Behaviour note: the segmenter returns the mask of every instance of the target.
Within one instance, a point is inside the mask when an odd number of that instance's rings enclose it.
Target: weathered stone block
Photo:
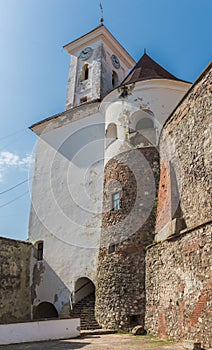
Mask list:
[[[178,233],[185,228],[185,223],[183,218],[176,218],[166,224],[155,236],[155,241],[158,242],[166,240],[169,237],[175,234],[179,234]]]
[[[30,265],[32,249],[32,245],[28,243],[0,237],[1,252],[0,257],[0,277],[1,281],[0,286],[0,324],[29,321],[31,317],[31,306],[30,283]]]

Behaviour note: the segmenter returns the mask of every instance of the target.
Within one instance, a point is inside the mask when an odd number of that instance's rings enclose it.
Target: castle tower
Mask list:
[[[29,241],[34,244],[38,251],[33,258],[32,308],[34,317],[46,314],[46,307],[50,304],[54,313],[61,317],[70,317],[70,309],[92,293],[92,303],[96,301],[96,315],[100,325],[108,327],[128,328],[136,322],[142,323],[144,318],[145,292],[145,247],[152,242],[154,230],[155,199],[157,191],[158,173],[158,155],[156,147],[161,126],[187,89],[189,85],[171,76],[146,55],[135,66],[127,76],[128,71],[134,64],[134,60],[104,26],[100,26],[64,47],[71,57],[66,106],[66,111],[45,119],[31,126],[31,130],[39,136],[36,153],[32,191],[32,201],[29,225]]]
[[[168,72],[145,53],[117,90],[112,92],[104,98],[101,107],[105,117],[105,158],[102,227],[97,274],[96,305],[96,316],[99,323],[102,327],[128,330],[139,324],[144,325],[145,305],[145,257],[146,247],[154,241],[159,173],[159,156],[157,146],[161,128],[176,104],[191,84],[181,81]]]
[[[118,86],[135,63],[131,56],[127,52],[112,35],[102,23],[101,25],[85,35],[74,41],[64,46],[65,50],[70,54],[71,58],[70,68],[68,82],[66,105],[66,109],[69,109],[82,103],[97,100],[103,98],[106,94],[117,86]]]
[[[32,291],[32,302],[33,314],[35,318],[42,314],[47,317],[45,306],[50,304],[60,317],[69,317],[71,310],[86,297],[92,294],[92,303],[95,293],[97,263],[101,230],[104,165],[104,158],[105,116],[100,110],[101,99],[116,86],[120,83],[134,63],[133,59],[103,25],[102,25],[64,47],[71,56],[71,62],[69,76],[66,110],[59,114],[43,120],[31,126],[31,130],[38,135],[32,192],[32,199],[29,226],[29,239],[37,248],[39,254],[35,254]]]

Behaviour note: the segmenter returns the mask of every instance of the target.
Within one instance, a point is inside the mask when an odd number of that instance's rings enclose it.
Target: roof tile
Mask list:
[[[124,85],[134,83],[138,81],[140,81],[152,79],[169,79],[173,80],[182,81],[170,73],[156,62],[149,56],[145,53],[144,54],[131,71],[128,75],[123,81],[121,85]]]

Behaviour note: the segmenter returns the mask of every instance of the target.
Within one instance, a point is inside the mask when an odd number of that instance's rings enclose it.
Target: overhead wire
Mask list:
[[[4,149],[13,144],[16,143],[19,138],[19,136],[16,136],[14,135],[17,135],[27,130],[28,129],[21,129],[23,130],[14,133],[10,135],[6,136],[2,138],[0,138],[0,143],[1,141],[1,140],[8,139],[13,136],[15,136],[14,138],[8,142],[0,146],[0,151],[4,150]]]
[[[28,193],[29,193],[29,190],[26,191],[20,195],[9,201],[1,205],[0,204],[0,208],[2,208],[14,202],[23,197]],[[10,191],[20,186],[28,181],[33,178],[28,178],[21,182],[1,192],[0,191],[0,195],[1,195]],[[27,130],[27,128],[23,128],[15,132],[0,138],[0,141],[7,139],[11,137],[19,134]],[[0,148],[0,150],[6,147],[12,143],[10,143]],[[14,141],[11,142],[13,143]]]
[[[7,202],[2,205],[0,205],[0,208],[2,208],[10,204],[23,197],[28,193],[29,193],[28,189],[27,191],[15,198],[14,199]]]
[[[1,195],[10,191],[16,188],[32,179],[32,178],[33,177],[29,178],[19,183],[14,186],[9,188],[10,189],[3,190],[5,191],[0,192],[0,196]]]
[[[0,141],[11,137],[20,133],[28,129],[26,128],[22,128],[24,129],[21,129],[13,133],[7,135],[0,138]]]

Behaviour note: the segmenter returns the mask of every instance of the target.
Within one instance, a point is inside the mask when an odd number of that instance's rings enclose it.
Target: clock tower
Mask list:
[[[102,99],[107,94],[121,83],[126,76],[129,70],[134,66],[135,62],[125,49],[120,44],[113,36],[103,24],[102,24],[85,35],[64,46],[65,50],[70,54],[71,58],[68,81],[68,85],[66,103],[66,110],[84,103]]]

